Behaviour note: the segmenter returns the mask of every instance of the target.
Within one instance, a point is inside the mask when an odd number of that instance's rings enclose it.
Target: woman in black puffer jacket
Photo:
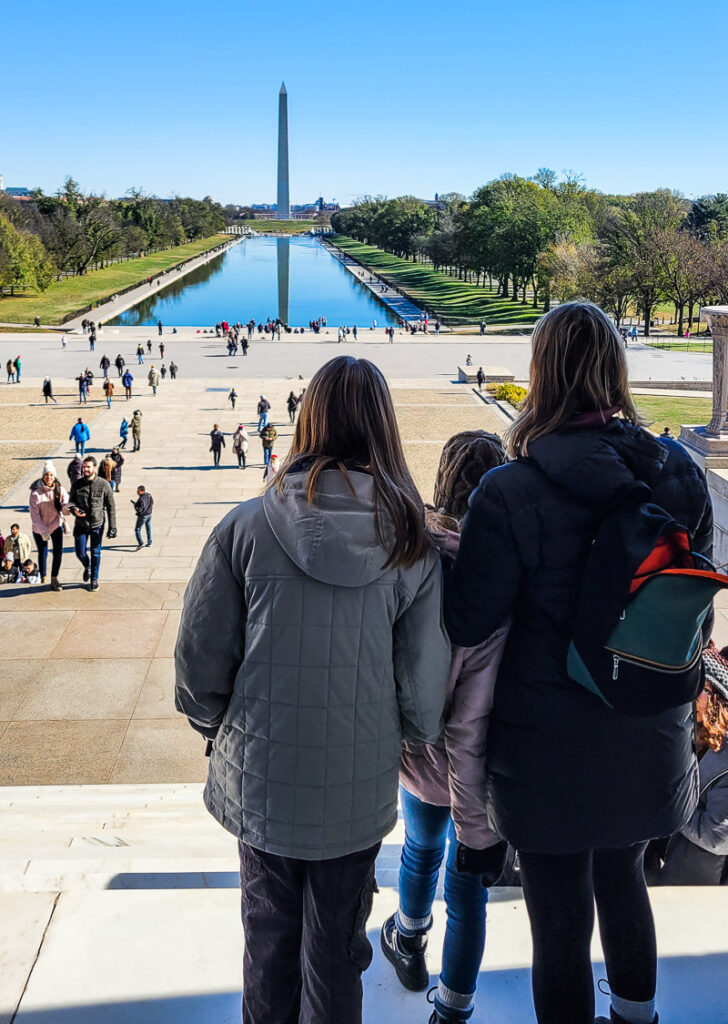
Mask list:
[[[616,712],[567,677],[566,662],[586,557],[603,509],[635,479],[649,484],[654,500],[683,524],[691,534],[695,550],[711,556],[712,510],[704,476],[677,441],[653,436],[641,427],[629,392],[626,360],[620,336],[606,316],[593,304],[573,303],[560,306],[541,320],[534,333],[530,392],[508,440],[515,461],[486,474],[471,497],[457,561],[446,585],[446,622],[453,643],[469,647],[484,641],[508,615],[513,623],[497,682],[488,740],[487,788],[491,826],[520,851],[521,870],[534,941],[533,988],[538,1024],[593,1024],[594,997],[589,948],[596,902],[612,997],[612,1021],[652,1022],[655,1018],[656,942],[642,864],[647,840],[681,830],[695,808],[698,793],[691,705],[647,717],[630,717]]]

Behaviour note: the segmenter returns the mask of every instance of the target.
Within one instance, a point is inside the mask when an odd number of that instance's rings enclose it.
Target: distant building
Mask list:
[[[17,200],[29,200],[31,195],[31,190],[25,187],[4,187],[4,179],[2,175],[0,175],[0,192],[1,192]]]

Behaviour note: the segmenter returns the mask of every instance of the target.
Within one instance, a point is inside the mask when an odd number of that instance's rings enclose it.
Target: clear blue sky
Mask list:
[[[117,196],[136,185],[153,194],[211,195],[223,202],[275,201],[277,95],[284,78],[289,92],[292,202],[309,201],[321,194],[345,204],[363,194],[432,196],[436,191],[470,192],[506,170],[529,176],[541,166],[579,171],[589,185],[605,191],[631,192],[669,185],[691,195],[728,190],[727,76],[724,55],[728,8],[724,0],[613,0],[434,3],[430,0],[370,0],[360,3],[289,0],[208,0],[204,3],[75,0],[71,5],[41,0],[31,5],[7,4],[2,16],[0,167],[6,185],[39,186],[52,193],[69,173],[86,189]]]

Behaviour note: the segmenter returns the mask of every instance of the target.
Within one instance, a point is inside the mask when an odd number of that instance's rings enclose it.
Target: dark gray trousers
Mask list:
[[[374,862],[381,844],[336,859],[308,861],[269,854],[240,842],[242,913],[245,938],[242,1024],[362,1024],[362,973],[372,961],[372,948],[365,932],[375,890]]]

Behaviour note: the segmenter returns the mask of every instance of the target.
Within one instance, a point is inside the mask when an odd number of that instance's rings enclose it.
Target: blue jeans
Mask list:
[[[457,842],[449,808],[425,803],[400,786],[400,798],[405,827],[405,841],[402,849],[399,879],[400,906],[397,916],[397,929],[404,935],[427,931],[432,925],[431,910],[436,892],[439,870],[447,849],[444,889],[447,917],[439,988],[433,1004],[440,1013],[467,1020],[473,1011],[472,998],[475,992],[485,944],[485,925],[488,891],[481,886],[480,877],[456,871]],[[448,997],[448,1004],[441,999],[443,986]]]
[[[145,528],[147,539],[147,546],[151,546],[152,542],[151,529],[151,513],[144,515],[138,515],[136,520],[135,529],[135,533],[138,545],[142,545],[142,528]]]
[[[264,447],[263,449],[264,467],[269,465],[272,453],[272,447]]]
[[[85,448],[86,440],[76,440],[75,444],[76,448],[76,454],[80,454],[83,457],[85,453]]]
[[[268,425],[268,413],[263,413],[259,415],[258,426],[258,433],[260,433],[263,428]]]
[[[86,570],[90,569],[91,582],[97,580],[99,575],[102,542],[104,529],[103,525],[87,531],[74,532],[74,540],[76,556]],[[90,546],[90,560],[86,547]]]

